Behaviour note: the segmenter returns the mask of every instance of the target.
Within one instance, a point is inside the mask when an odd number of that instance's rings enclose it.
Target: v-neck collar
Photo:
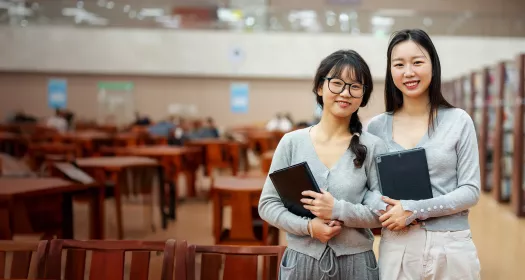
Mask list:
[[[345,151],[330,168],[323,163],[318,154],[316,149],[312,138],[310,132],[313,127],[314,126],[312,126],[305,130],[308,138],[309,147],[310,146],[312,151],[315,155],[315,158],[317,162],[320,166],[322,166],[325,171],[330,173],[337,168],[337,167],[344,158],[350,151],[348,147]]]
[[[403,150],[408,150],[422,147],[430,138],[428,129],[427,131],[421,138],[418,143],[414,147],[410,148],[406,148],[394,141],[393,136],[393,113],[388,113],[387,116],[387,133],[388,139],[392,145],[393,145]],[[433,124],[434,130],[433,128],[432,134],[436,132],[438,127],[441,122],[441,120],[443,113],[443,108],[438,108],[437,111],[436,117],[433,122],[435,122]]]

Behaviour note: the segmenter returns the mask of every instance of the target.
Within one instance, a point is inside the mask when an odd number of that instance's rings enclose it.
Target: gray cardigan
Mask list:
[[[376,214],[372,213],[371,208],[385,209],[386,205],[380,200],[378,181],[375,165],[373,161],[375,155],[386,152],[386,147],[382,140],[375,136],[365,132],[360,136],[360,142],[367,146],[367,155],[362,168],[356,168],[353,163],[355,156],[349,148],[330,170],[319,160],[309,133],[310,127],[285,134],[275,151],[269,173],[306,160],[319,186],[332,194],[335,200],[332,218],[343,221],[344,225],[341,233],[324,244],[310,237],[307,229],[308,219],[294,215],[285,208],[271,180],[267,178],[259,201],[259,215],[270,224],[287,232],[288,248],[313,257],[319,260],[327,245],[331,247],[337,256],[361,253],[372,249],[374,238],[369,228],[382,227]],[[375,193],[368,208],[361,204],[368,190]]]
[[[430,231],[456,231],[469,229],[468,217],[469,209],[478,202],[480,193],[480,173],[478,148],[475,129],[472,119],[464,110],[456,108],[440,108],[434,123],[435,130],[430,134],[425,134],[417,145],[425,149],[429,170],[432,189],[434,198],[420,201],[406,200],[401,201],[402,205],[405,210],[413,211],[413,215],[407,219],[406,224],[410,223],[415,219],[424,220],[420,225]],[[375,117],[369,122],[367,131],[379,137],[386,142],[389,153],[405,149],[392,139],[392,123],[393,115],[389,113],[384,113]],[[367,194],[366,201],[375,201],[379,198],[374,193]]]

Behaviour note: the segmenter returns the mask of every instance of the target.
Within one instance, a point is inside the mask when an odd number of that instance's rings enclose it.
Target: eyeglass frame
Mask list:
[[[332,92],[334,94],[341,94],[346,88],[348,84],[349,91],[348,89],[349,95],[355,98],[360,98],[365,95],[364,94],[366,86],[362,84],[358,83],[347,83],[343,80],[337,77],[324,77],[321,79],[328,81],[328,87],[331,93]],[[341,80],[344,84],[341,91],[338,93],[333,91],[330,87],[330,82],[332,79],[336,79]],[[352,95],[351,90],[351,86],[353,85],[356,84],[362,86],[362,92],[361,96],[357,96]]]

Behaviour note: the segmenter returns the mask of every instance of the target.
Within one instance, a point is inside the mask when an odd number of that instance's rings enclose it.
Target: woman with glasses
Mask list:
[[[320,122],[316,125],[287,133],[278,144],[271,165],[270,172],[306,161],[323,193],[304,192],[302,202],[318,218],[310,219],[298,216],[288,211],[283,204],[271,180],[267,177],[259,203],[259,213],[264,220],[287,233],[288,246],[282,260],[279,279],[378,279],[379,275],[375,257],[372,248],[374,238],[369,228],[380,227],[378,216],[370,211],[372,206],[376,209],[386,209],[386,204],[380,198],[377,176],[373,162],[375,155],[385,152],[386,147],[378,137],[362,131],[362,125],[358,116],[358,108],[366,106],[373,88],[372,77],[368,66],[359,54],[350,50],[341,50],[330,55],[321,62],[315,75],[313,89],[317,102],[323,109]],[[376,194],[376,204],[368,207],[361,204],[367,192]]]
[[[386,112],[373,118],[368,125],[368,131],[384,140],[389,152],[400,151],[419,147],[425,149],[433,195],[433,199],[417,200],[398,200],[383,198],[389,204],[388,211],[380,217],[383,228],[379,254],[379,265],[382,279],[479,279],[480,267],[476,248],[472,240],[468,219],[469,209],[478,203],[480,189],[479,156],[475,129],[472,119],[464,110],[455,108],[444,99],[441,90],[441,73],[439,57],[429,36],[423,30],[413,29],[396,32],[390,42],[387,54],[387,69],[385,90]],[[417,225],[405,227],[416,219],[420,221]]]

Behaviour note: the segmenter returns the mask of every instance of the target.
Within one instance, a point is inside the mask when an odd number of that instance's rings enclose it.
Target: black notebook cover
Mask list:
[[[300,199],[305,198],[301,193],[306,190],[310,190],[321,193],[316,181],[306,161],[298,164],[272,172],[269,176],[273,183],[285,207],[291,212],[296,215],[303,217],[316,218],[309,210],[305,209]]]
[[[422,200],[432,198],[433,196],[431,187],[427,161],[425,151],[422,147],[413,149],[384,154],[376,156],[376,165],[382,194],[391,198],[398,200]]]

